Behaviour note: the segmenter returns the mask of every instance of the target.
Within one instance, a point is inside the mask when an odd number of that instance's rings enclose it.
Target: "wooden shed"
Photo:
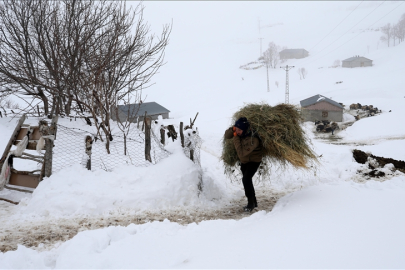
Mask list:
[[[279,53],[280,59],[298,59],[307,57],[309,54],[309,52],[304,49],[285,49]]]
[[[137,122],[139,116],[140,120],[145,115],[145,111],[147,116],[152,118],[153,120],[157,119],[159,115],[162,115],[163,119],[169,118],[169,110],[159,104],[155,102],[147,102],[143,103],[139,103],[126,105],[118,105],[118,112],[119,120],[123,122],[127,119],[131,122]],[[115,112],[115,108],[112,108],[111,113],[111,118],[115,121],[117,121],[116,113]]]
[[[301,107],[301,115],[304,121],[329,120],[329,121],[342,122],[343,120],[343,106],[337,102],[334,101],[328,98],[318,94],[309,98],[300,101]]]
[[[342,67],[352,68],[355,67],[363,67],[372,66],[372,60],[369,59],[361,56],[356,56],[343,60],[342,63]]]

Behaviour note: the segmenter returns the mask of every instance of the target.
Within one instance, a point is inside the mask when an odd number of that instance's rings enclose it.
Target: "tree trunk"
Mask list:
[[[268,69],[269,69],[268,65],[266,64],[267,78],[267,91],[270,92],[269,81]]]
[[[38,94],[42,101],[44,106],[44,111],[45,115],[48,115],[49,113],[49,106],[48,101],[49,103],[48,99],[42,90],[41,87],[37,87],[38,91]]]
[[[124,155],[127,155],[127,140],[125,132],[124,133]]]
[[[72,102],[73,98],[73,95],[69,95],[69,97],[65,107],[65,111],[66,115],[70,115]]]

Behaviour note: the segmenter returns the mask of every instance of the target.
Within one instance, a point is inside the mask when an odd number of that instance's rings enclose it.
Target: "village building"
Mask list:
[[[118,105],[118,113],[119,119],[122,123],[128,118],[130,122],[136,123],[138,120],[138,116],[142,120],[145,115],[146,111],[146,116],[154,120],[158,119],[158,116],[161,115],[163,119],[169,118],[169,110],[159,104],[155,102],[143,102],[145,103],[140,103],[125,105]],[[114,107],[111,111],[111,118],[115,121],[117,121],[117,114]]]
[[[301,115],[305,122],[306,121],[327,120],[337,122],[343,122],[343,106],[337,102],[333,100],[318,94],[309,98],[300,101],[301,107]]]
[[[309,52],[304,49],[286,49],[284,50],[283,50],[279,53],[280,59],[298,59],[307,57],[309,54]]]
[[[369,59],[361,56],[356,55],[358,56],[351,57],[342,61],[342,67],[352,68],[355,67],[363,67],[372,66],[372,60]]]

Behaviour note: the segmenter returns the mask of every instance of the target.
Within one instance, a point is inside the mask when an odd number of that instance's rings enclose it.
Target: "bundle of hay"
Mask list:
[[[300,114],[292,105],[284,104],[280,104],[273,107],[264,103],[262,104],[249,104],[234,114],[233,118],[233,122],[242,117],[246,117],[250,123],[250,126],[254,133],[261,139],[264,150],[263,163],[265,165],[271,163],[277,162],[283,165],[290,164],[297,168],[309,169],[309,164],[313,161],[317,161],[316,156],[310,147],[306,136],[300,125]],[[232,140],[228,140],[223,138],[223,146],[222,159],[225,165],[225,171],[229,173],[239,160]]]

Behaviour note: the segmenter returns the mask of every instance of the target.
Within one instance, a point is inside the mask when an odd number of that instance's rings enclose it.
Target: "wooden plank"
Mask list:
[[[32,142],[31,139],[28,143],[28,144],[26,148],[28,150],[36,150],[36,148],[38,141],[33,140]],[[16,145],[20,142],[18,141],[16,141],[12,144],[15,145]],[[45,148],[45,146],[42,146],[44,147],[40,150],[44,150]]]
[[[10,139],[5,149],[0,161],[0,167],[2,166],[12,146],[15,139],[18,134],[20,129],[26,118],[26,117],[25,113],[20,119],[13,133],[12,134]]]
[[[0,200],[8,202],[13,204],[18,205],[19,202],[14,202],[14,201],[3,198],[0,197]]]
[[[4,188],[8,189],[22,192],[29,193],[33,193],[34,189],[35,188],[33,188],[18,186],[8,184],[4,186],[6,187]]]
[[[39,182],[40,175],[36,175],[20,174],[12,172],[10,176],[9,184],[11,185],[27,187],[31,188],[35,188],[38,186]]]
[[[40,132],[39,131],[39,127],[35,126],[36,127],[30,127],[33,131],[30,135],[30,140],[39,140],[41,136]],[[22,127],[20,130],[19,134],[17,135],[16,140],[21,141],[26,135],[28,131],[28,127]]]

